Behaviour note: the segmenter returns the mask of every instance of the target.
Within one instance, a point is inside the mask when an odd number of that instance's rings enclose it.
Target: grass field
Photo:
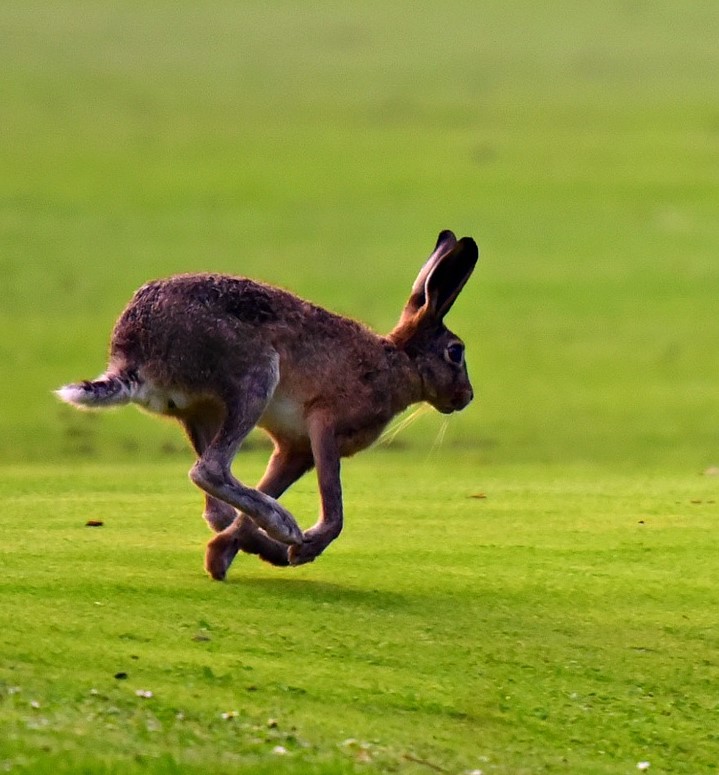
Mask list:
[[[357,772],[631,773],[648,761],[651,773],[712,773],[717,768],[717,546],[719,439],[719,221],[718,8],[714,2],[578,2],[315,3],[9,1],[0,7],[0,525],[3,534],[0,621],[0,769],[28,773]],[[177,428],[129,410],[97,416],[74,413],[52,400],[53,387],[103,371],[108,329],[134,289],[148,278],[181,271],[225,270],[273,281],[384,331],[392,327],[417,270],[443,227],[476,237],[483,257],[448,323],[465,338],[477,400],[446,427],[437,415],[425,415],[394,441],[345,464],[347,528],[316,564],[286,572],[239,559],[223,585],[203,576],[200,499],[184,476],[191,459]],[[312,523],[317,494],[310,477],[286,498],[304,524]],[[248,481],[259,477],[267,450],[256,436],[236,467]]]
[[[83,762],[90,772],[178,771],[254,772],[260,763],[275,759],[274,771],[327,772],[361,771],[534,773],[538,772],[627,773],[646,760],[659,772],[713,772],[719,740],[714,724],[719,666],[716,660],[716,482],[708,477],[596,476],[586,469],[477,466],[474,454],[452,459],[452,472],[417,454],[376,453],[351,462],[345,480],[352,517],[342,538],[317,564],[290,571],[266,567],[254,558],[238,559],[226,584],[209,583],[201,573],[203,529],[196,494],[178,484],[177,466],[94,466],[84,469],[28,467],[12,469],[3,517],[2,673],[3,758],[19,771],[77,771]],[[287,500],[298,514],[313,510],[316,495],[305,482]],[[257,475],[262,460],[251,454],[244,464]],[[395,483],[391,489],[378,485],[378,472]],[[88,518],[104,521],[103,528],[84,527]]]

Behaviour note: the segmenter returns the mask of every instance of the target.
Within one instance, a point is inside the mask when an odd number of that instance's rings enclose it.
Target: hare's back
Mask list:
[[[303,302],[288,292],[244,278],[210,274],[181,275],[148,283],[137,291],[115,325],[111,345],[111,359],[135,368],[150,369],[159,376],[175,379],[195,375],[205,381],[214,371],[227,368],[229,360],[252,360],[270,345],[277,329],[294,325],[302,316]]]
[[[305,302],[287,291],[246,278],[219,274],[185,274],[147,283],[136,292],[122,316],[129,321],[138,317],[170,317],[180,313],[183,317],[203,319],[207,314],[230,318],[251,324],[275,322],[282,318],[300,313]]]

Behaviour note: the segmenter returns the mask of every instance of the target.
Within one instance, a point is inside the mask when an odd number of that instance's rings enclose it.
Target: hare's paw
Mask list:
[[[301,529],[290,512],[285,509],[276,502],[274,502],[269,517],[261,521],[255,517],[254,520],[270,537],[285,544],[294,545],[302,544],[304,537]]]
[[[312,562],[324,550],[324,546],[310,540],[300,545],[293,545],[289,547],[288,554],[288,558],[290,566],[296,566]]]
[[[302,544],[298,545],[294,545],[289,548],[288,554],[289,564],[293,566],[304,564],[311,562],[324,551],[327,546],[335,537],[332,531],[315,527],[308,530],[304,533],[304,539]]]
[[[227,571],[240,548],[240,540],[234,535],[226,533],[220,533],[208,542],[206,550],[205,561],[205,568],[208,574],[215,580],[221,581],[225,579]]]

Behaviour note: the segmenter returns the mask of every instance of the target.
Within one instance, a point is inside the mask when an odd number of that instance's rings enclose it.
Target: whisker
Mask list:
[[[423,405],[413,411],[408,415],[402,418],[392,425],[383,433],[377,443],[391,444],[399,433],[403,431],[413,423],[423,412]]]
[[[428,459],[442,446],[447,430],[449,423],[449,417],[445,417],[442,421],[436,437],[428,454]]]
[[[408,415],[401,418],[384,431],[376,443],[390,445],[398,435],[412,424],[421,416],[429,411],[431,407],[423,403],[414,410]]]

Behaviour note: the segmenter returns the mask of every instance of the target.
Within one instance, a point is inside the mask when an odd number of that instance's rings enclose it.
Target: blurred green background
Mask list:
[[[259,2],[3,1],[0,8],[0,461],[143,458],[188,454],[177,429],[129,410],[98,416],[81,415],[57,404],[49,391],[61,384],[101,373],[111,324],[135,288],[149,278],[182,271],[223,270],[272,281],[384,331],[392,326],[418,268],[443,227],[476,237],[482,252],[481,264],[447,322],[465,339],[478,400],[452,420],[443,444],[472,450],[487,463],[588,462],[620,467],[703,468],[719,461],[719,313],[719,45],[719,5],[714,1],[505,2]],[[401,437],[405,444],[431,446],[442,419],[426,416]]]

